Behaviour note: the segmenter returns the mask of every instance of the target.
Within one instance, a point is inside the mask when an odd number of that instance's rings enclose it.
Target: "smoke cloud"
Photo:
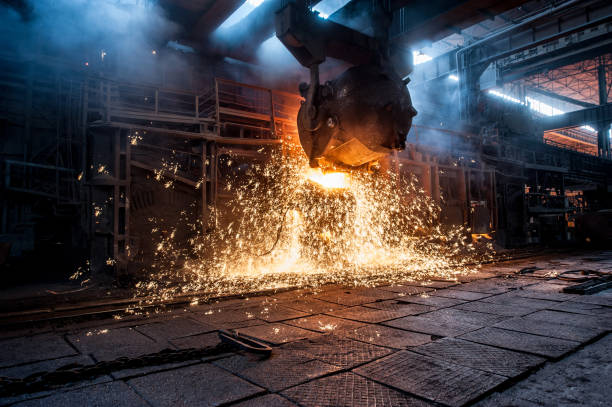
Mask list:
[[[469,150],[473,147],[464,144],[462,140],[456,136],[439,130],[460,131],[466,131],[461,121],[459,109],[460,97],[459,83],[448,78],[440,78],[433,81],[408,86],[414,106],[418,113],[413,122],[414,125],[409,134],[407,141],[433,146],[449,150],[462,149]]]
[[[166,43],[178,34],[180,28],[165,17],[163,11],[150,0],[37,0],[25,2],[26,7],[13,8],[0,3],[0,31],[4,31],[1,41],[3,50],[23,58],[28,58],[41,56],[57,58],[79,66],[115,71],[125,76],[137,77],[142,81],[158,82],[160,74],[158,66],[161,52],[177,53],[164,47]],[[181,65],[180,58],[174,58],[173,63]]]

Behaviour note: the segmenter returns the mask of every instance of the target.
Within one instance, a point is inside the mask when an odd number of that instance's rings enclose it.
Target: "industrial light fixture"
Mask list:
[[[451,74],[447,77],[450,79],[450,80],[458,82],[459,81],[459,77],[457,75]]]

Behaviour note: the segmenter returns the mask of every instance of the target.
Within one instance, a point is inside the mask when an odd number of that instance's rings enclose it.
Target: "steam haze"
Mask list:
[[[8,33],[2,35],[2,49],[24,58],[41,55],[66,59],[78,66],[85,65],[106,70],[114,68],[124,76],[138,77],[142,81],[154,82],[158,73],[154,66],[161,48],[178,33],[179,27],[165,18],[163,12],[151,2],[143,0],[37,0],[28,2],[28,11],[21,14],[4,4],[0,5],[0,24]],[[183,62],[178,60],[173,62],[179,65]]]

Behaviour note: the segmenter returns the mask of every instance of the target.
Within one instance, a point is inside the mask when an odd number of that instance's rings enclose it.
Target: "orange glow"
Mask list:
[[[493,240],[493,238],[490,234],[486,233],[482,233],[484,234],[473,234],[471,235],[473,243],[474,242],[476,242],[482,239],[491,240]]]
[[[321,169],[317,168],[309,168],[306,175],[307,179],[327,189],[343,189],[348,187],[348,174],[343,172],[328,172],[324,173]]]
[[[464,237],[471,231],[459,225],[448,226],[440,222],[440,206],[424,193],[415,177],[388,172],[364,171],[339,172],[308,169],[308,161],[277,151],[265,164],[252,167],[252,173],[241,182],[226,188],[226,192],[234,194],[227,204],[227,215],[236,215],[231,222],[221,224],[212,232],[202,232],[217,221],[213,216],[205,223],[194,221],[189,211],[185,210],[177,224],[168,225],[164,219],[152,219],[152,246],[155,256],[147,277],[136,284],[137,296],[148,300],[166,300],[192,293],[202,300],[212,297],[292,287],[313,288],[332,283],[347,286],[361,286],[390,285],[436,278],[456,280],[456,276],[477,270],[479,263],[491,259],[492,243],[483,238],[477,246]],[[165,162],[156,174],[163,172],[158,181],[163,186],[178,163]],[[334,325],[322,321],[318,331],[334,331]],[[195,234],[187,240],[177,230],[190,230]],[[187,260],[178,262],[178,255]]]

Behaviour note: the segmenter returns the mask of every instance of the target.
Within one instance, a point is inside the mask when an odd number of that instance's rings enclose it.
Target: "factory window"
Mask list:
[[[247,0],[219,26],[219,29],[226,29],[236,25],[238,23],[245,18],[254,10],[266,0]]]

